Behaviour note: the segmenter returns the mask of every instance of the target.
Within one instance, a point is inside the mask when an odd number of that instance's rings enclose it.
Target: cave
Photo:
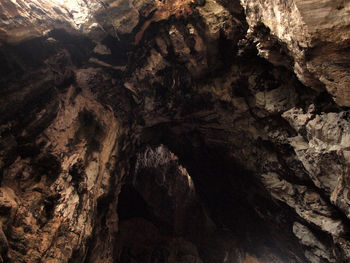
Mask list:
[[[7,0],[0,3],[0,263],[264,263],[350,263],[350,30],[350,2],[339,0],[309,1],[291,0],[56,0]]]

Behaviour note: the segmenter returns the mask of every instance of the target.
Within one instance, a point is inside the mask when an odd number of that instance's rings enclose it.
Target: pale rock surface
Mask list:
[[[313,263],[320,262],[320,258],[324,258],[330,262],[336,262],[332,255],[331,249],[326,246],[320,242],[310,230],[305,226],[297,222],[295,222],[293,226],[293,231],[295,235],[299,238],[302,244],[310,248],[310,250],[305,253],[307,258]]]
[[[291,144],[315,185],[325,191],[332,202],[338,206],[349,217],[349,212],[348,207],[349,201],[345,185],[348,179],[349,168],[348,151],[350,145],[349,137],[350,127],[348,119],[348,113],[344,112],[338,113],[324,113],[319,115],[311,112],[305,113],[300,109],[293,108],[283,114],[283,117],[298,131],[300,135],[296,137],[290,138]]]
[[[286,44],[288,55],[294,59],[294,63],[293,67],[296,74],[303,83],[316,89],[320,89],[323,84],[332,95],[337,104],[344,106],[350,106],[350,84],[349,64],[346,58],[350,55],[348,51],[349,45],[349,37],[348,30],[350,23],[350,2],[341,0],[335,1],[330,0],[316,1],[289,0],[285,1],[250,1],[242,0],[241,2],[246,12],[251,33],[262,24],[268,28],[272,36],[276,36],[282,44]],[[273,57],[274,54],[265,38],[261,38],[257,37],[258,48],[261,55],[273,62],[276,60]]]

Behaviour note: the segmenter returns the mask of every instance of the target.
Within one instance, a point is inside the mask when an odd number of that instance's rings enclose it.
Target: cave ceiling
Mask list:
[[[141,263],[350,263],[350,174],[350,2],[342,0],[303,1],[298,0],[58,0],[0,0],[0,262]]]

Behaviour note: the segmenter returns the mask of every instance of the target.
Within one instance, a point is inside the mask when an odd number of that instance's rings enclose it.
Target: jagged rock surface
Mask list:
[[[350,262],[349,215],[349,164],[350,160],[349,113],[343,106],[349,106],[348,91],[349,68],[345,58],[348,53],[348,4],[343,1],[321,1],[318,8],[312,8],[316,1],[228,1],[224,0],[188,1],[169,0],[161,1],[12,1],[0,2],[0,42],[0,88],[0,168],[1,176],[0,199],[0,259],[4,262],[206,262],[211,263],[220,262]]]
[[[265,26],[268,30],[256,37],[257,46],[261,55],[273,63],[281,63],[280,59],[287,60],[290,56],[293,61],[290,66],[295,72],[301,81],[306,85],[320,90],[324,86],[338,104],[344,106],[350,106],[349,73],[349,63],[347,59],[349,55],[349,47],[350,3],[342,0],[334,1],[330,0],[316,1],[289,0],[287,1],[252,1],[242,0],[241,2],[245,9],[251,33],[257,30],[259,31],[259,27]],[[271,41],[274,38],[278,39]]]

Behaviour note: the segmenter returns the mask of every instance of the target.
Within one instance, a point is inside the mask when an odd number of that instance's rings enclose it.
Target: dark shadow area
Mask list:
[[[133,186],[129,184],[125,184],[122,188],[121,192],[118,197],[118,207],[117,209],[120,221],[127,220],[137,217],[141,217],[146,219],[150,219],[152,216],[149,211],[150,209],[147,204]]]
[[[200,256],[203,261],[209,263],[222,261],[226,252],[235,247],[258,257],[268,253],[276,255],[289,263],[294,253],[304,260],[302,248],[293,234],[291,227],[298,217],[292,209],[281,203],[274,201],[255,175],[237,164],[230,157],[228,150],[224,148],[211,148],[207,146],[198,132],[193,131],[180,134],[174,133],[169,125],[161,125],[144,132],[145,144],[156,146],[164,144],[179,157],[181,165],[185,167],[192,178],[201,203],[204,205],[215,225],[215,229],[209,227],[197,233],[181,233],[184,238],[196,244]],[[148,220],[158,227],[156,220],[148,216],[152,208],[144,203],[143,199],[129,186],[124,186],[120,196],[118,211],[121,220],[139,217]],[[192,224],[201,224],[204,218],[193,218]],[[153,136],[147,137],[148,132]]]

